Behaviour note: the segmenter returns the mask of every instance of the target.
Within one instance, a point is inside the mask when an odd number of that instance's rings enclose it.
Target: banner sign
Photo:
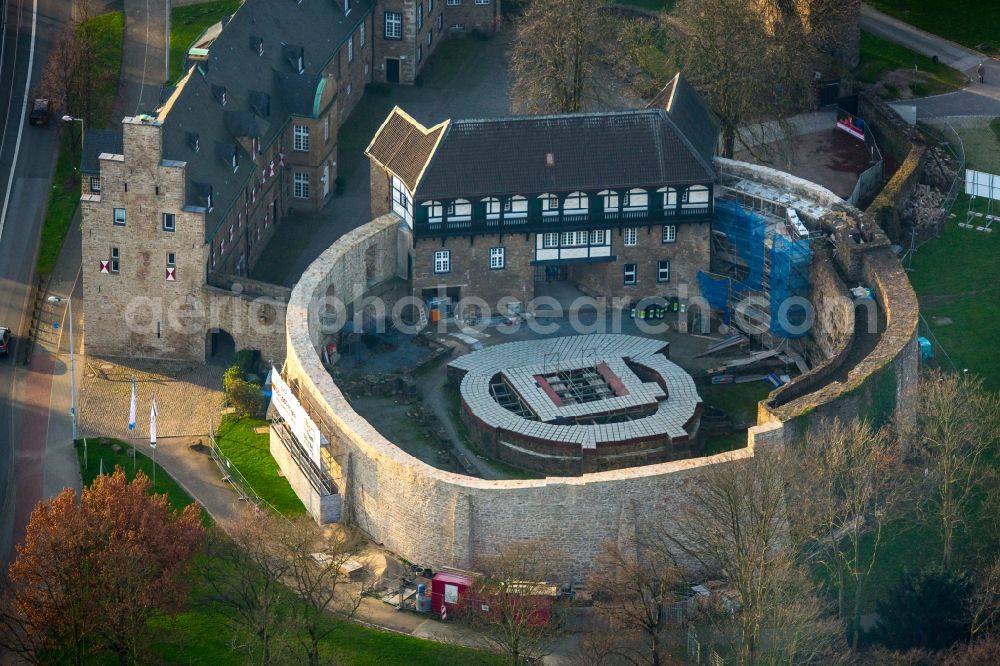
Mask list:
[[[842,130],[863,141],[865,140],[866,126],[865,121],[841,109],[837,109],[837,128]]]
[[[280,416],[284,420],[295,437],[315,464],[322,469],[321,449],[323,441],[318,427],[308,414],[276,369],[272,367],[271,375],[272,387],[272,403]]]

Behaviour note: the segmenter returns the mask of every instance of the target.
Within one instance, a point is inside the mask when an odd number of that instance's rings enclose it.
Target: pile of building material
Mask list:
[[[903,223],[918,228],[936,227],[941,224],[945,216],[944,201],[944,195],[939,191],[924,184],[918,184],[901,216]]]

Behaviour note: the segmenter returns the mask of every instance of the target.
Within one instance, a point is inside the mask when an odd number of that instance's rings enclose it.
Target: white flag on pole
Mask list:
[[[157,411],[155,395],[152,400],[150,416],[150,442],[151,448],[156,449],[157,431]]]
[[[133,377],[132,384],[131,395],[130,410],[128,428],[130,431],[134,431],[136,427],[136,382]]]

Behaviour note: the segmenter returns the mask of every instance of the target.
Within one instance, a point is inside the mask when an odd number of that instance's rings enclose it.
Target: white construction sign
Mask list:
[[[965,193],[971,196],[988,198],[993,200],[1000,201],[1000,176],[988,173],[967,169],[965,183]]]
[[[318,427],[308,414],[276,369],[272,367],[271,377],[272,383],[272,403],[280,416],[286,423],[294,436],[304,448],[312,460],[318,467],[322,468],[321,449],[324,442]]]

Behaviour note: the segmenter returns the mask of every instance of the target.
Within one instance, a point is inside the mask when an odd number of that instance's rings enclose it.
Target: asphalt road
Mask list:
[[[36,128],[27,124],[29,98],[45,61],[51,39],[69,19],[71,3],[66,0],[3,0],[3,30],[0,39],[0,325],[11,329],[15,334],[26,327],[27,303],[49,184],[55,160],[58,117],[50,127]],[[18,438],[22,405],[14,390],[16,345],[7,359],[0,359],[0,555],[8,554],[13,501],[12,484],[13,447]]]

